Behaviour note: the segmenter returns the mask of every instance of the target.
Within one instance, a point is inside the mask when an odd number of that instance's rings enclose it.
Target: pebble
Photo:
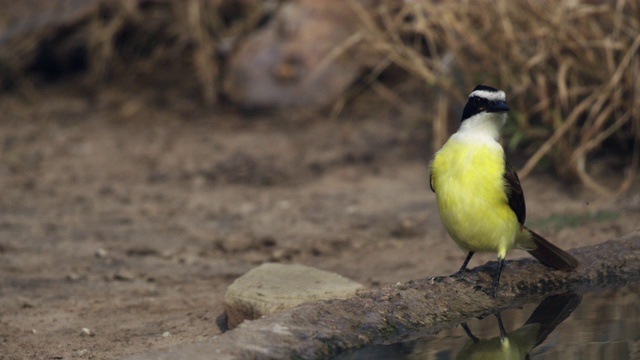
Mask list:
[[[80,336],[91,336],[91,337],[95,336],[95,332],[88,328],[82,328],[80,332]]]
[[[100,248],[96,250],[95,255],[98,258],[103,258],[107,257],[108,254],[106,250],[102,248]]]
[[[87,349],[79,349],[74,351],[72,356],[75,357],[80,357],[84,356],[89,353],[89,350]]]
[[[132,272],[125,270],[119,270],[113,274],[112,279],[118,281],[130,281],[134,280],[136,276]]]
[[[66,279],[69,281],[77,281],[81,279],[81,276],[79,274],[75,273],[70,273],[66,275]]]

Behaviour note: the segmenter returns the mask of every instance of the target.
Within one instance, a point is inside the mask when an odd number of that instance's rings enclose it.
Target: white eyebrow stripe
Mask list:
[[[498,92],[483,90],[477,90],[472,92],[469,96],[469,98],[476,96],[482,98],[492,101],[505,101],[506,99],[506,95],[504,91],[500,90],[496,91]]]

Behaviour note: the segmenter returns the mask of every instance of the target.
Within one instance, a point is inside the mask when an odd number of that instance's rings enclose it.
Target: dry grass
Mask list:
[[[141,54],[124,67],[138,74],[150,71],[149,77],[161,78],[170,76],[158,73],[171,68],[171,63],[183,69],[185,60],[190,73],[178,70],[185,78],[195,80],[199,86],[199,93],[204,104],[210,106],[217,102],[220,78],[220,57],[230,50],[232,42],[254,29],[266,11],[259,0],[188,0],[159,2],[145,9],[133,2],[115,2],[111,5],[114,14],[106,24],[89,36],[89,42],[101,36],[105,38],[101,43],[105,51],[90,50],[90,54],[97,54],[98,59],[90,61],[93,73],[100,69],[99,64],[112,58],[101,53],[111,54],[117,51],[117,41],[118,33],[129,27],[140,41],[131,46],[138,49],[149,49],[148,54]],[[100,18],[90,22],[94,26],[101,23]],[[176,79],[175,84],[184,82]],[[141,67],[131,67],[132,63]],[[103,73],[97,71],[98,78]]]
[[[263,17],[274,11],[277,1],[245,0],[199,0],[177,1],[107,1],[63,2],[56,6],[44,0],[36,0],[36,4],[42,4],[45,9],[40,9],[36,6],[27,7],[9,3],[9,14],[0,18],[0,29],[4,24],[0,38],[0,89],[15,88],[26,96],[37,92],[36,86],[32,85],[32,78],[47,77],[53,71],[56,78],[81,74],[90,85],[101,85],[116,80],[126,87],[132,85],[153,87],[170,86],[189,92],[194,84],[204,104],[214,105],[218,97],[220,59],[231,49],[233,42],[251,32]],[[72,54],[84,59],[79,69],[71,66],[40,66],[41,62],[69,65]],[[41,49],[53,49],[43,54]]]
[[[431,119],[433,130],[433,147],[438,148],[448,136],[449,105],[461,102],[472,87],[480,82],[506,89],[513,112],[508,145],[531,155],[519,174],[524,177],[541,161],[549,162],[560,176],[582,182],[603,194],[617,194],[630,187],[640,160],[640,3],[635,0],[599,1],[562,0],[469,0],[453,1],[431,0],[348,0],[363,26],[361,32],[354,35],[328,57],[329,62],[347,48],[356,47],[381,57],[380,66],[373,69],[366,82],[376,94],[391,104],[404,104],[404,99],[375,80],[391,64],[401,67],[433,89],[434,114]],[[221,74],[219,59],[236,40],[251,32],[268,12],[274,12],[279,0],[190,0],[186,2],[166,1],[142,3],[131,1],[92,3],[80,12],[61,19],[63,29],[75,29],[76,36],[59,39],[59,26],[44,26],[7,44],[0,54],[0,84],[17,83],[23,92],[36,89],[25,75],[38,53],[37,46],[43,42],[63,48],[86,47],[87,57],[86,77],[92,85],[117,79],[159,87],[168,87],[184,93],[197,92],[205,104],[214,105],[218,97]],[[596,152],[621,153],[627,162],[625,180],[614,189],[600,184],[590,173],[590,161]],[[334,105],[334,112],[340,112],[345,101]]]
[[[525,177],[543,158],[550,159],[558,174],[565,178],[576,179],[603,194],[611,195],[620,193],[629,187],[638,167],[640,134],[640,4],[634,0],[605,1],[545,0],[488,0],[460,1],[415,0],[391,7],[387,1],[373,10],[364,8],[355,1],[350,1],[364,26],[364,38],[371,47],[431,87],[437,87],[451,97],[462,100],[474,85],[481,82],[506,89],[517,125],[513,130],[511,146],[526,146],[533,153],[519,173]],[[601,185],[587,172],[591,152],[611,146],[630,153],[631,164],[627,168],[626,178],[615,190]],[[446,111],[440,111],[434,120],[434,147],[439,147],[444,140],[442,128],[446,125]]]

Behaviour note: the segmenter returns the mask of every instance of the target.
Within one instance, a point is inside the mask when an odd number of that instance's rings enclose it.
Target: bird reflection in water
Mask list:
[[[450,342],[452,338],[442,334],[431,338],[387,345],[376,345],[360,349],[355,352],[338,357],[341,360],[400,360],[452,359],[456,353],[455,359],[480,359],[496,360],[505,359],[529,359],[531,351],[543,343],[548,336],[555,330],[558,325],[568,318],[581,302],[581,296],[572,293],[568,294],[553,295],[546,298],[537,306],[528,319],[520,328],[510,332],[506,331],[499,312],[495,311],[501,335],[490,339],[481,339],[474,335],[467,323],[460,324],[469,338],[460,349]],[[458,345],[466,339],[461,339],[454,343]]]
[[[490,360],[509,359],[529,359],[529,353],[546,339],[548,335],[576,309],[581,300],[580,296],[573,294],[563,294],[548,296],[540,303],[523,326],[511,332],[506,332],[499,313],[496,313],[501,336],[489,339],[480,339],[473,334],[465,322],[461,325],[470,339],[457,354],[456,359]]]

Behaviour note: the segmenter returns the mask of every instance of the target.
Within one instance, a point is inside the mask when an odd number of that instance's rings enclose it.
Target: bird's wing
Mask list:
[[[429,175],[429,181],[430,189],[431,189],[434,194],[435,192],[435,190],[433,186],[433,175],[431,172]]]
[[[526,216],[526,209],[524,195],[517,174],[509,162],[505,160],[505,170],[503,174],[503,177],[505,181],[505,188],[508,199],[508,203],[510,207],[515,213],[520,224],[524,224]]]

